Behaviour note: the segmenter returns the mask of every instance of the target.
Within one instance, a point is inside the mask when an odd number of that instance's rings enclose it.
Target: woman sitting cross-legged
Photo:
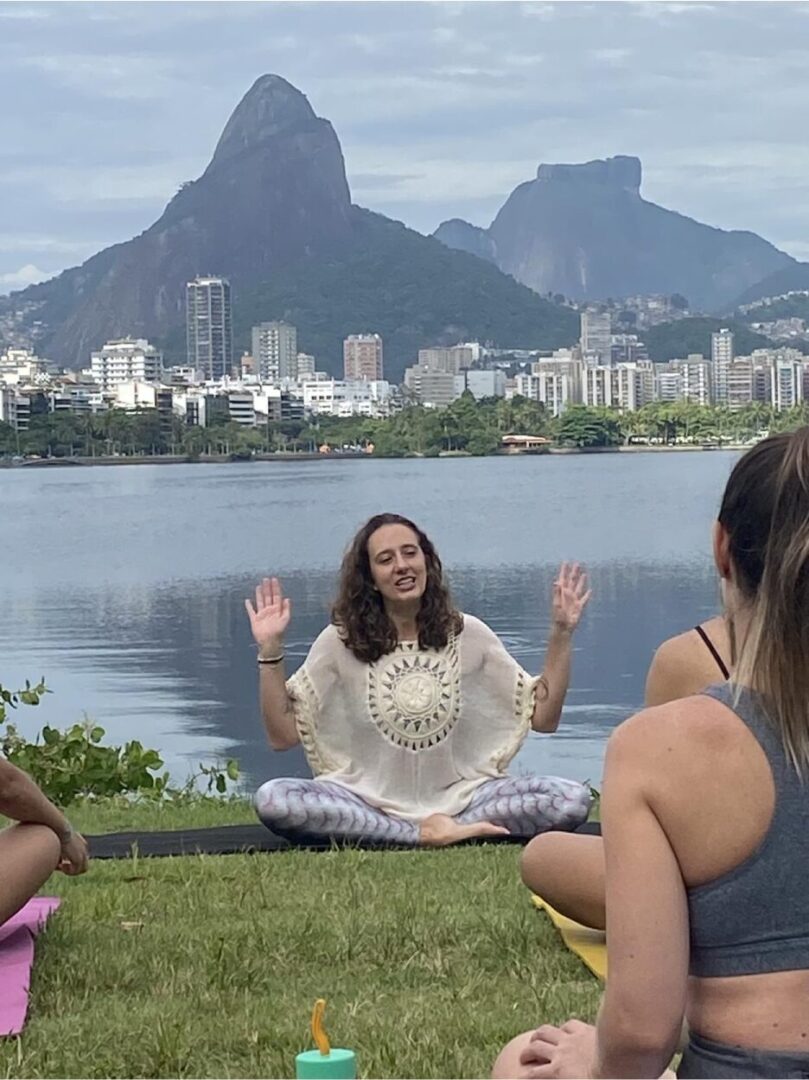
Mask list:
[[[600,835],[583,835],[556,832],[543,834],[532,840],[521,855],[521,877],[531,891],[540,895],[560,913],[583,924],[600,929],[605,928],[605,869],[603,840]],[[645,702],[647,708],[694,695],[707,687],[729,679],[734,655],[733,632],[726,616],[717,616],[707,622],[667,640],[657,649],[647,676]],[[594,824],[588,827],[598,833],[599,826]]]
[[[291,839],[331,838],[441,847],[467,838],[506,835],[530,837],[549,829],[574,829],[586,820],[591,801],[588,787],[573,781],[543,776],[508,777],[505,770],[530,730],[551,732],[557,729],[569,681],[572,636],[589,597],[583,571],[563,565],[553,591],[553,623],[543,675],[533,679],[508,653],[498,638],[484,623],[453,608],[438,555],[428,537],[410,521],[394,513],[375,516],[360,529],[345,556],[332,623],[316,639],[302,667],[287,682],[283,667],[283,639],[292,613],[278,581],[265,579],[256,591],[256,605],[245,602],[258,648],[262,715],[272,748],[283,750],[302,743],[315,779],[271,779],[256,795],[258,817],[272,830]]]
[[[87,845],[83,838],[73,830],[62,812],[55,807],[26,773],[0,756],[0,813],[16,822],[0,832],[0,926],[25,905],[56,869],[70,875],[85,873],[88,863]]]
[[[686,1018],[690,1035],[677,1074],[689,1078],[767,1078],[809,1076],[809,891],[806,887],[809,842],[809,428],[763,440],[738,461],[727,484],[714,533],[714,554],[737,654],[731,679],[700,693],[641,712],[621,725],[610,738],[606,759],[603,800],[608,978],[596,1028],[573,1019],[560,1027],[545,1025],[512,1041],[498,1057],[495,1077],[658,1077],[668,1064]]]

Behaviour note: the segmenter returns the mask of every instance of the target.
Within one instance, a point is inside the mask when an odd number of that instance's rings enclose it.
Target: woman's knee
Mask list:
[[[57,868],[61,854],[61,844],[55,832],[43,825],[28,823],[13,825],[0,832],[0,865],[4,869],[0,881],[0,925],[21,909],[24,905],[48,879]]]
[[[586,821],[588,817],[593,804],[593,796],[589,785],[570,780],[568,788],[565,793],[564,801],[569,827],[574,828]]]
[[[551,776],[529,776],[520,779],[520,783],[525,785],[525,793],[536,797],[554,823],[552,827],[564,830],[572,830],[585,822],[589,814],[593,800],[591,790],[588,785],[572,780]]]
[[[533,891],[542,893],[552,886],[560,870],[564,867],[566,860],[566,834],[550,831],[537,836],[528,843],[521,854],[520,869],[523,883]]]
[[[495,1062],[491,1074],[492,1080],[513,1080],[524,1072],[524,1068],[520,1063],[520,1055],[528,1045],[534,1030],[519,1035],[513,1039],[502,1049]]]
[[[61,843],[55,832],[47,826],[33,823],[20,823],[11,827],[16,830],[20,843],[25,845],[26,851],[44,867],[55,869],[59,862],[61,855]]]
[[[286,778],[276,778],[267,781],[259,787],[253,798],[253,804],[257,814],[263,820],[271,818],[284,811],[288,804],[289,782]]]

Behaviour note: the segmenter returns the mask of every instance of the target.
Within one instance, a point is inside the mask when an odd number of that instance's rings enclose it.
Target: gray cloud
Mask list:
[[[278,72],[304,90],[318,114],[330,118],[341,140],[356,200],[428,233],[448,215],[486,224],[515,185],[534,175],[539,161],[581,161],[616,153],[638,154],[644,163],[646,197],[720,227],[753,229],[801,258],[809,253],[809,150],[804,135],[809,96],[809,48],[802,45],[809,27],[809,5],[776,2],[661,3],[271,3],[0,3],[0,32],[4,45],[0,97],[15,104],[0,114],[0,291],[32,274],[56,272],[110,243],[126,239],[151,223],[182,181],[201,174],[230,112],[259,73]]]

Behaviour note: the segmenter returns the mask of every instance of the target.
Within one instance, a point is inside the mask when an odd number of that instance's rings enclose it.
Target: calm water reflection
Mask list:
[[[575,676],[559,734],[530,737],[515,767],[599,779],[606,736],[613,726],[641,704],[646,669],[655,646],[665,637],[715,612],[717,591],[709,556],[710,524],[735,454],[658,455],[421,461],[372,461],[0,471],[3,532],[0,572],[0,681],[10,685],[44,674],[53,691],[37,712],[22,709],[17,719],[29,730],[44,722],[67,724],[88,713],[116,739],[135,737],[162,750],[175,776],[182,780],[196,761],[224,754],[239,756],[249,785],[272,775],[305,772],[299,753],[273,754],[265,743],[256,706],[256,666],[242,603],[259,575],[281,573],[295,609],[288,649],[295,667],[325,622],[339,557],[356,526],[371,513],[390,508],[417,518],[438,545],[460,606],[486,620],[527,668],[537,670],[548,629],[548,597],[557,562],[566,557],[587,562],[595,595],[576,640]]]

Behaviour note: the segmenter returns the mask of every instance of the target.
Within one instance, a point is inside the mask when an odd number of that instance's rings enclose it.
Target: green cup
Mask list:
[[[313,1050],[300,1053],[296,1056],[296,1080],[356,1080],[356,1057],[353,1051],[340,1048],[332,1048],[329,1053],[324,1055],[318,1050]]]

